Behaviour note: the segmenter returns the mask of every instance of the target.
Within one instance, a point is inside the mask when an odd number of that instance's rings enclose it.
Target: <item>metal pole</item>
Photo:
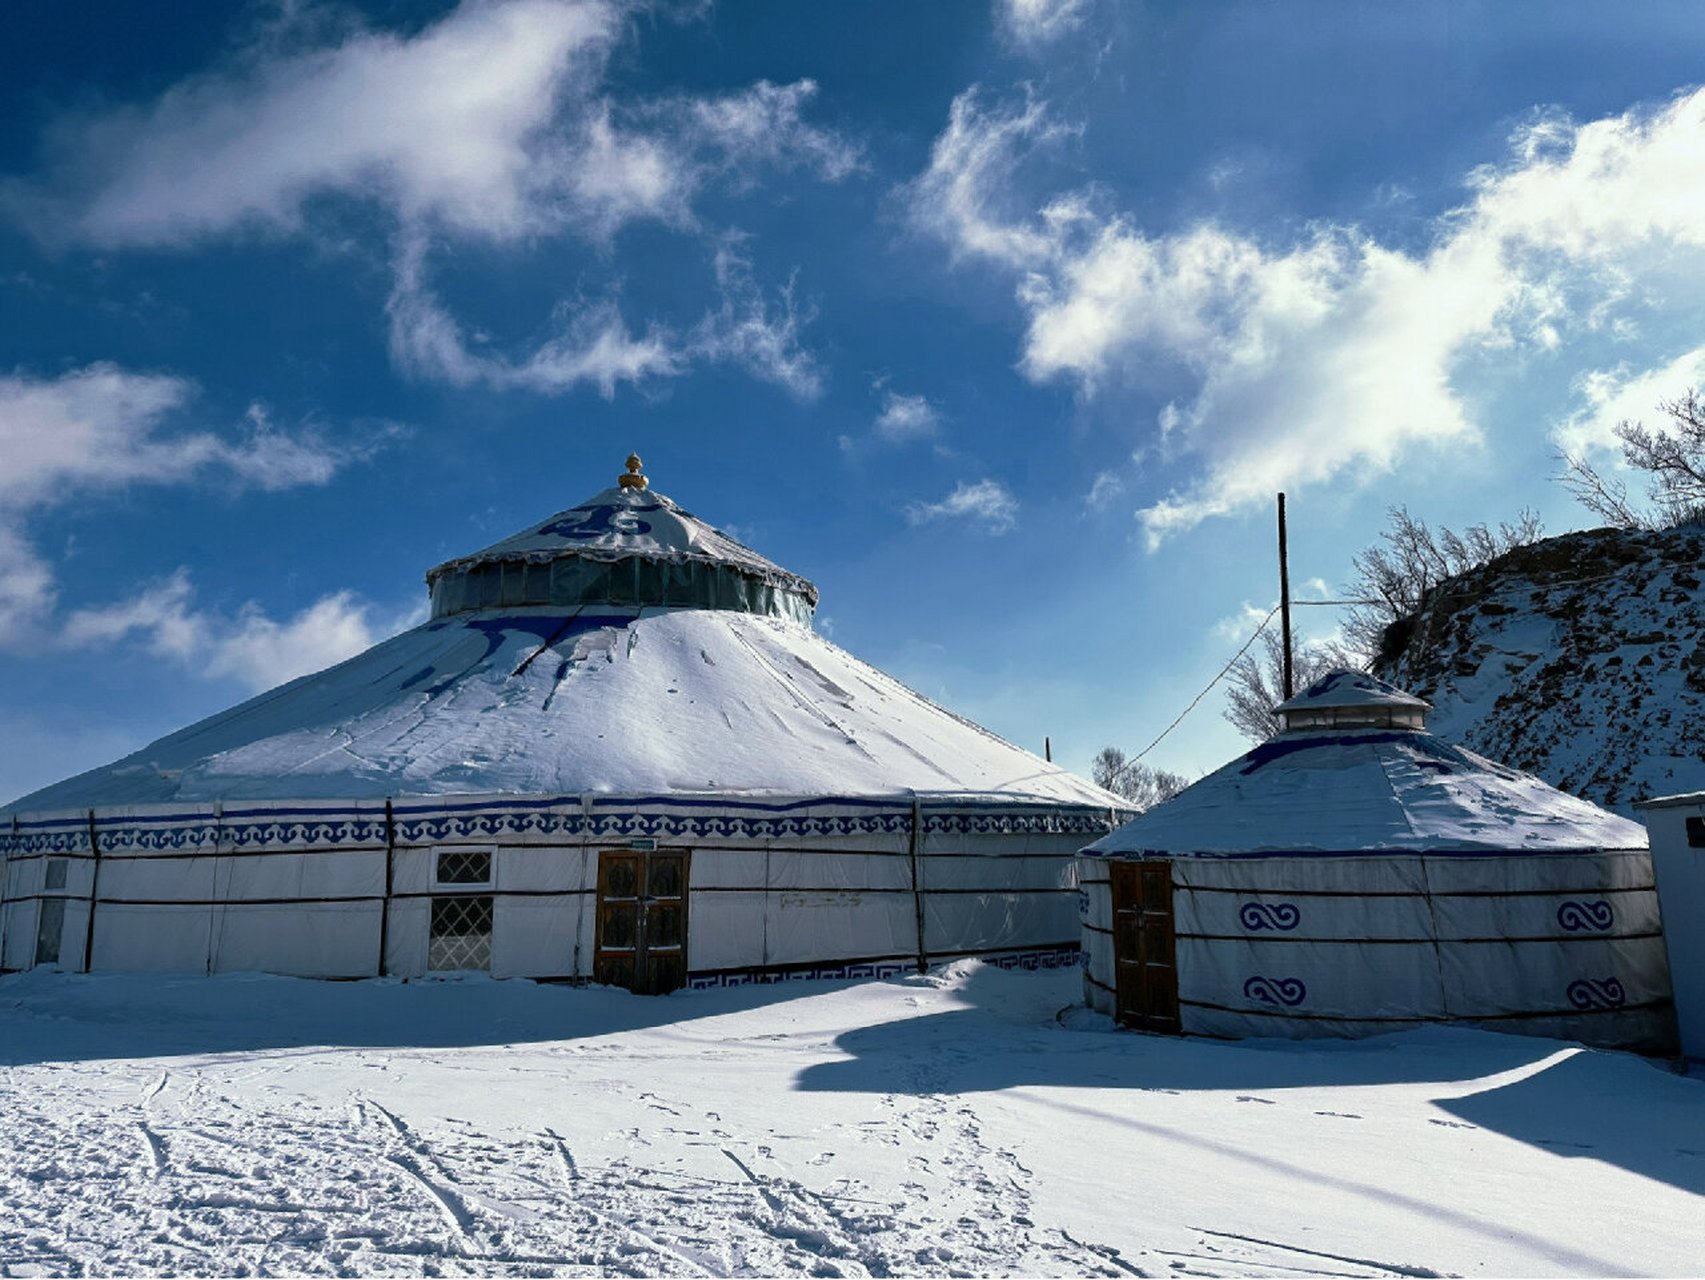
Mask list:
[[[100,865],[100,850],[97,838],[95,813],[92,808],[88,812],[88,833],[93,861],[92,866],[83,962],[83,972],[91,972],[95,921]]]
[[[1278,495],[1278,542],[1281,598],[1283,699],[1288,700],[1294,695],[1293,650],[1290,593],[1288,570],[1288,554],[1285,494],[1281,491]]]
[[[921,802],[914,792],[912,806],[910,844],[910,871],[916,923],[916,971],[921,974],[927,971],[927,950],[925,936],[925,913],[921,895],[920,854],[921,828]]]
[[[1051,737],[1045,736],[1044,742],[1045,744],[1045,760],[1050,763],[1052,762],[1051,745]]]
[[[377,975],[382,977],[387,975],[388,965],[387,960],[388,954],[389,912],[393,890],[395,840],[395,826],[392,800],[388,797],[385,802],[385,835],[386,839],[384,896],[381,906]]]

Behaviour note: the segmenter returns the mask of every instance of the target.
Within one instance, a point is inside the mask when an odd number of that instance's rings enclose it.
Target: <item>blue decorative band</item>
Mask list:
[[[912,807],[885,800],[828,797],[780,804],[694,797],[595,800],[590,807],[567,797],[541,800],[396,805],[395,836],[402,845],[499,840],[514,837],[564,841],[647,838],[690,840],[781,841],[859,836],[901,836],[911,832]],[[97,837],[103,852],[190,852],[285,847],[376,847],[386,844],[385,816],[374,803],[343,809],[287,806],[142,817],[103,821],[96,810]],[[925,835],[1101,835],[1111,828],[1113,815],[1103,809],[1063,804],[974,805],[926,800],[920,814]],[[87,850],[88,819],[20,819],[0,831],[0,854],[26,855]]]

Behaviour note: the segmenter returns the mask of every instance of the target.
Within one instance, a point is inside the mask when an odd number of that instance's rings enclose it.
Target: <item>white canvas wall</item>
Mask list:
[[[538,804],[474,797],[441,810],[399,803],[394,828],[376,805],[353,811],[309,803],[270,810],[167,812],[160,807],[97,815],[102,851],[93,959],[94,968],[203,973],[256,970],[322,977],[417,976],[427,972],[432,901],[445,895],[492,898],[491,972],[498,975],[588,979],[594,973],[598,853],[627,846],[627,836],[599,837],[585,827],[611,821],[642,830],[668,824],[680,807],[655,815],[603,814],[600,798]],[[915,856],[910,802],[891,807],[783,802],[755,803],[754,817],[721,817],[717,802],[703,800],[705,836],[658,845],[690,851],[688,966],[693,975],[791,970],[828,972],[835,965],[916,962],[920,895],[928,960],[974,953],[1030,953],[1073,947],[1076,933],[1071,860],[1084,832],[1050,814],[950,805],[938,815],[925,808]],[[11,854],[5,867],[0,962],[13,969],[32,966],[43,856]],[[68,882],[65,956],[79,966],[94,863],[85,856]],[[490,876],[477,884],[439,881],[440,854],[483,851],[490,854]],[[86,839],[87,814],[48,815],[31,839]],[[464,831],[467,838],[420,841],[411,832]],[[390,852],[382,842],[388,830],[399,836]]]
[[[1171,861],[1181,1018],[1185,1032],[1216,1035],[1364,1034],[1438,1019],[1478,1020],[1505,1030],[1568,1035],[1595,1043],[1661,1046],[1671,1034],[1670,981],[1647,856],[1641,851],[1541,857],[1380,855],[1345,857],[1178,858]],[[1115,1012],[1111,888],[1106,860],[1089,856],[1078,861],[1086,1002],[1105,1013]]]

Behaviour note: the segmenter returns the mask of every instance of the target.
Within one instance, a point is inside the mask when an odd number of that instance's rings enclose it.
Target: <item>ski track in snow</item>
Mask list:
[[[36,979],[1,1018],[0,1094],[0,1275],[972,1276],[976,1275],[1425,1277],[1468,1272],[1478,1236],[1441,1251],[1429,1227],[1377,1219],[1406,1184],[1398,1173],[1382,1193],[1377,1172],[1388,1163],[1463,1160],[1440,1174],[1444,1186],[1481,1164],[1511,1201],[1488,1212],[1486,1241],[1549,1211],[1521,1193],[1564,1177],[1560,1198],[1601,1188],[1648,1209],[1647,1240],[1692,1231],[1673,1206],[1703,1199],[1540,1146],[1490,1138],[1483,1127],[1434,1119],[1426,1102],[1382,1102],[1403,1084],[1356,1088],[1354,1114],[1331,1110],[1321,1090],[1164,1087],[1087,1075],[1173,1053],[1193,1071],[1243,1049],[1062,1029],[1052,1018],[1074,975],[1004,975],[972,965],[929,978],[867,984],[801,984],[801,994],[736,1004],[722,992],[670,999],[684,1020],[596,1027],[576,1038],[498,1035],[450,1048],[420,1047],[354,1020],[329,1042],[309,1009],[331,986],[271,979],[177,984],[189,1041],[218,1016],[303,1020],[301,1037],[169,1044],[157,1005],[128,1025],[54,1011],[96,989],[87,979]],[[1219,1125],[1199,1148],[1291,1143],[1318,1133],[1325,1168],[1367,1135],[1368,1199],[1325,1208],[1290,1181],[1240,1182],[1237,1167],[1114,1127],[1086,1130],[1060,1107],[1037,1110],[1033,1095],[1066,1092],[1078,1113],[1118,1107],[1189,1143],[1193,1126]],[[1440,1073],[1459,1097],[1578,1061],[1551,1041],[1520,1046],[1504,1067],[1506,1037],[1481,1037],[1480,1081]],[[587,1009],[657,1008],[602,994],[503,985],[510,1010],[536,999],[540,1026]],[[1558,1243],[1554,1252],[1491,1255],[1539,1274],[1589,1271],[1605,1257]],[[1062,1213],[1061,1179],[1078,1174],[1111,1197],[1106,1212]],[[364,994],[442,1013],[454,983]],[[1002,1053],[1054,1061],[1057,1078],[998,1080]],[[957,991],[963,976],[1017,996],[1010,1007],[971,1009]],[[913,1027],[873,1059],[858,1039]],[[128,976],[107,980],[118,997],[154,980]],[[147,1041],[152,1057],[88,1048]],[[812,1072],[868,1068],[827,1088]],[[79,1052],[51,1055],[70,1025]],[[1466,1208],[1443,1205],[1438,1221],[1470,1219]]]

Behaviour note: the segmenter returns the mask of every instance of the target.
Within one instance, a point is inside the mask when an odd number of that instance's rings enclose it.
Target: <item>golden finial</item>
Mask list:
[[[649,481],[647,477],[641,473],[642,461],[637,453],[629,455],[626,461],[627,473],[618,476],[618,486],[624,489],[635,488],[642,490],[648,488]]]

